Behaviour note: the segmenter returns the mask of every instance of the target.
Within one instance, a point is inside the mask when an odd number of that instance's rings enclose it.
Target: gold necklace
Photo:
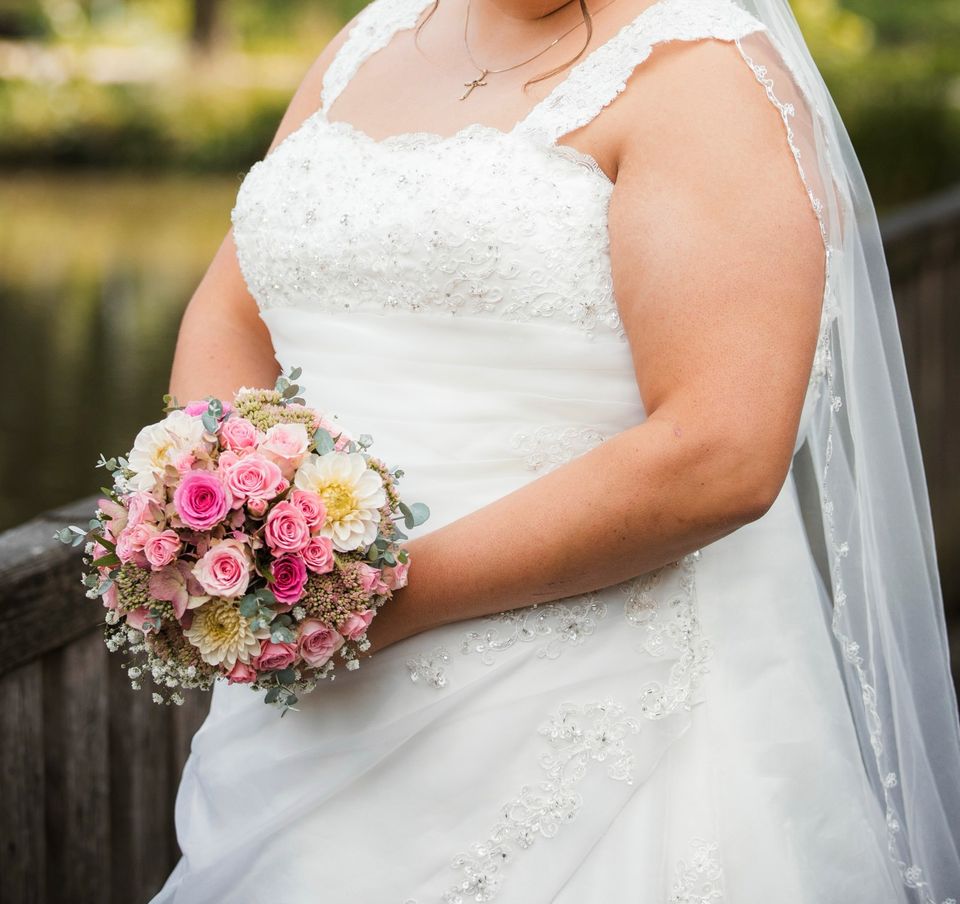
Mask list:
[[[463,101],[471,94],[474,89],[487,85],[485,79],[487,75],[505,72],[527,64],[545,53],[559,42],[562,38],[585,23],[585,20],[581,20],[560,35],[544,48],[532,56],[516,64],[498,69],[492,69],[488,67],[484,67],[477,63],[470,50],[468,40],[468,27],[470,11],[470,0],[467,1],[464,30],[464,43],[467,54],[472,64],[480,71],[480,75],[470,82],[464,83],[467,91],[458,98]],[[597,13],[615,0],[608,0],[609,2],[598,8]]]

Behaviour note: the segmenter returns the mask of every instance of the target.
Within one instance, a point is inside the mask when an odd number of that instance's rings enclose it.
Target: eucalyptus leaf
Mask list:
[[[289,378],[292,380],[297,380],[302,374],[302,367],[298,366],[292,369],[289,374]]]
[[[276,679],[282,684],[289,684],[293,683],[296,677],[295,669],[291,666],[290,666],[282,670],[276,672]]]
[[[282,688],[278,687],[273,687],[268,690],[264,698],[265,702],[269,704],[277,702],[279,700]]]
[[[256,598],[262,603],[266,605],[273,605],[277,603],[277,599],[272,591],[266,587],[261,587],[256,590],[255,593]]]
[[[317,454],[322,455],[334,450],[335,443],[333,438],[329,432],[325,428],[321,427],[314,433],[313,438]]]
[[[413,504],[410,508],[414,520],[414,524],[407,524],[408,527],[413,527],[422,524],[428,519],[430,512],[428,506],[423,503],[417,503]]]
[[[281,625],[276,625],[272,627],[271,638],[272,642],[277,643],[292,643],[294,640],[294,635],[290,629]]]
[[[383,554],[382,559],[387,565],[392,566],[396,565],[396,560],[392,552],[388,550]]]
[[[246,618],[251,618],[258,613],[259,606],[256,597],[251,595],[246,595],[241,601],[239,605],[239,612]]]

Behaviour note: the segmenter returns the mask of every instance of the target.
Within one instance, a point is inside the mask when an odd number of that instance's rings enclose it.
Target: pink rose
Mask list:
[[[299,423],[283,423],[274,425],[268,429],[258,446],[259,452],[277,463],[286,478],[291,479],[307,454],[310,442],[310,438],[304,425]]]
[[[289,482],[285,480],[278,465],[259,454],[253,453],[236,459],[231,452],[229,459],[225,453],[220,459],[220,471],[227,486],[233,495],[241,500],[261,499],[270,500],[289,486]],[[224,468],[224,458],[228,462]]]
[[[280,670],[292,665],[296,658],[297,644],[287,642],[277,643],[270,641],[263,641],[259,655],[252,660],[252,664],[258,671],[269,670]]]
[[[237,416],[226,419],[223,423],[219,432],[221,443],[228,449],[238,453],[254,450],[263,435],[253,423],[245,418]]]
[[[346,638],[350,640],[357,640],[365,633],[375,614],[375,609],[366,609],[368,610],[351,612],[343,619],[338,627],[341,634]]]
[[[259,518],[263,517],[269,506],[268,500],[260,498],[256,498],[248,501],[247,505],[247,509],[252,516]]]
[[[326,521],[327,511],[325,502],[318,494],[299,488],[295,488],[290,497],[290,501],[301,510],[312,533],[319,530]]]
[[[384,582],[391,591],[407,586],[409,563],[398,562],[395,566],[384,570]]]
[[[390,589],[383,579],[382,573],[379,569],[362,562],[358,566],[358,570],[362,589],[370,596],[387,593]]]
[[[144,544],[143,551],[152,570],[156,571],[173,561],[177,556],[181,548],[181,542],[177,533],[172,529],[166,529],[149,537]]]
[[[301,551],[310,541],[310,529],[301,509],[289,501],[283,501],[276,504],[270,511],[267,517],[264,534],[267,545],[276,553],[285,553]]]
[[[127,526],[121,533],[116,542],[116,554],[124,564],[131,562],[146,569],[149,564],[143,552],[146,542],[153,536],[159,533],[159,529],[154,524],[143,523],[133,526]]]
[[[239,660],[237,660],[231,671],[227,674],[228,684],[241,683],[253,683],[257,678],[257,671],[249,665]]]
[[[300,553],[309,569],[319,574],[327,573],[333,570],[335,564],[332,539],[328,537],[312,536]]]
[[[318,619],[307,619],[300,624],[301,631],[299,639],[299,651],[302,658],[309,666],[314,667],[322,666],[344,642],[344,637]]]
[[[184,475],[174,493],[173,502],[176,511],[185,525],[196,530],[207,530],[222,520],[231,507],[232,499],[220,478],[213,472],[205,470],[193,470]]]
[[[300,555],[287,553],[274,560],[269,568],[273,574],[274,580],[269,583],[269,587],[279,603],[292,604],[297,602],[301,599],[308,575],[304,560]]]
[[[209,548],[193,569],[193,574],[202,587],[208,594],[229,599],[242,596],[247,591],[252,567],[252,557],[248,546],[241,541],[234,539],[224,539]]]

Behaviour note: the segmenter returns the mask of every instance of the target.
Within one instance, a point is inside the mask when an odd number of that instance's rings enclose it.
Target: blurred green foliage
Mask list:
[[[31,165],[242,171],[263,155],[298,79],[336,29],[364,4],[360,0],[171,0],[4,0],[0,14],[0,166]],[[801,27],[847,126],[880,210],[920,197],[960,180],[960,2],[953,0],[791,0]],[[200,28],[202,8],[215,11],[210,29]]]

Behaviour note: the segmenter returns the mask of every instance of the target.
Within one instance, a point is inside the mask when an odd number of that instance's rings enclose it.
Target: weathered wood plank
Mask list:
[[[9,671],[73,640],[103,621],[103,607],[97,601],[86,598],[80,580],[82,569],[82,548],[66,546],[54,537],[55,531],[69,522],[81,524],[91,517],[96,506],[96,498],[90,497],[60,511],[66,515],[64,521],[53,515],[43,514],[21,526],[0,534],[0,585],[3,589],[3,604],[0,608],[0,677]]]
[[[44,774],[43,672],[41,663],[37,661],[8,672],[0,684],[0,834],[0,899],[11,904],[43,904],[47,901],[46,880],[46,847],[44,837],[45,786]]]
[[[109,845],[109,758],[107,729],[106,656],[101,631],[95,630],[44,658],[44,757],[46,784],[45,810],[47,865],[47,903],[52,904],[101,904],[115,869]]]

